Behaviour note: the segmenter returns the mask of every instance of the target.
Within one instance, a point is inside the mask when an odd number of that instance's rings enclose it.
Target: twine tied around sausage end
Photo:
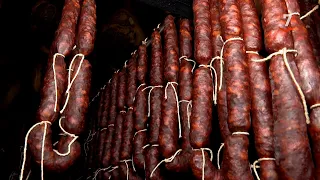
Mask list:
[[[188,57],[186,56],[181,56],[179,59],[180,64],[181,64],[181,60],[183,59],[189,62],[192,62],[193,63],[193,67],[191,72],[193,73],[196,66],[196,62],[194,60],[186,58]]]
[[[65,57],[63,54],[59,53],[55,53],[53,57],[53,61],[52,65],[54,77],[55,91],[55,101],[54,112],[58,111],[57,110],[58,96],[57,81],[56,78],[55,65],[56,57],[58,56],[62,56],[64,59]]]
[[[205,168],[205,156],[204,151],[206,150],[210,152],[210,160],[212,163],[213,157],[213,153],[211,149],[207,148],[201,148],[199,149],[192,149],[195,151],[201,150],[202,154],[202,158],[203,162],[202,167],[202,180],[204,180]]]
[[[127,180],[129,180],[129,167],[127,162],[133,161],[130,159],[126,160],[121,160],[120,163],[123,162],[126,164],[126,170],[127,168],[126,173]]]
[[[285,25],[286,27],[290,25],[289,24],[291,20],[293,15],[297,15],[300,16],[300,13],[296,12],[292,12],[294,13],[285,14],[284,13],[283,18],[287,18],[287,20]]]
[[[188,123],[188,127],[190,130],[190,120],[191,114],[192,104],[192,100],[187,101],[189,100],[180,100],[179,103],[184,102],[188,103],[187,109]]]
[[[255,174],[258,180],[260,180],[260,178],[257,172],[256,168],[257,168],[256,164],[262,161],[274,161],[277,159],[273,158],[261,158],[257,160],[253,163],[253,165],[252,166]]]
[[[259,60],[253,60],[251,61],[258,62],[263,62],[269,60],[274,56],[278,55],[282,55],[283,56],[283,60],[287,70],[288,70],[290,76],[300,96],[304,110],[304,114],[306,119],[306,124],[310,124],[310,120],[308,112],[307,104],[305,98],[305,96],[299,84],[294,76],[293,72],[292,71],[288,62],[287,55],[288,52],[292,52],[297,53],[297,50],[292,50],[285,48],[284,48],[276,52],[271,54],[267,57]]]
[[[151,102],[150,104],[151,99],[150,101],[151,97],[151,93],[153,89],[154,90],[156,88],[163,88],[163,86],[161,85],[157,85],[159,86],[150,86],[146,87],[141,91],[145,91],[146,89],[150,89],[149,93],[148,94],[148,117],[150,117],[151,107]]]
[[[152,171],[150,175],[150,179],[153,175],[153,174],[155,171],[163,162],[168,163],[172,162],[177,155],[181,153],[180,152],[183,150],[181,149],[180,149],[176,151],[175,154],[168,158],[164,159],[158,163]]]
[[[140,130],[136,132],[135,133],[133,137],[133,141],[135,137],[138,133],[139,133],[148,131],[146,130],[148,129],[144,129]]]
[[[211,72],[211,77],[213,78],[213,73],[212,73],[213,71],[215,75],[215,84],[212,85],[213,87],[213,101],[216,106],[217,102],[217,93],[215,91],[217,90],[215,90],[217,85],[214,85],[217,84],[217,74],[215,69],[211,64],[211,63],[208,65],[204,65],[202,64],[198,66],[201,67],[209,68]]]
[[[76,54],[73,58],[70,63],[69,68],[70,69],[72,69],[72,66],[76,58],[79,56],[81,57],[80,63],[75,75],[74,76],[71,81],[71,72],[69,69],[68,75],[68,84],[66,92],[67,96],[65,103],[63,107],[60,112],[61,113],[63,113],[68,103],[70,96],[70,90],[75,80],[79,73],[85,57],[83,54]]]
[[[133,102],[135,102],[135,95],[136,97],[138,90],[143,86],[147,86],[145,85],[147,84],[144,83],[140,84],[136,90],[134,98],[133,97]]]
[[[50,124],[51,126],[51,122],[49,121],[41,121],[41,122],[34,124],[28,131],[25,137],[25,141],[23,155],[23,160],[20,173],[20,180],[23,180],[24,170],[26,160],[26,156],[28,143],[28,139],[29,135],[31,132],[36,126],[44,124],[44,132],[42,141],[41,156],[41,180],[45,179],[43,177],[44,172],[43,167],[44,151],[45,139],[47,128],[47,124]]]
[[[320,103],[316,103],[318,104],[315,104],[311,106],[310,105],[310,109],[314,109],[315,108],[320,107]]]
[[[230,38],[225,41],[222,40],[224,39],[220,36],[219,36],[221,40],[223,43],[223,45],[220,52],[220,70],[222,73],[223,75],[223,58],[224,48],[227,43],[231,41],[243,41],[243,38],[239,37],[236,37]],[[221,75],[220,80],[219,91],[221,90],[222,86],[222,81],[223,79]]]
[[[92,180],[96,180],[97,175],[101,172],[99,171],[104,171],[108,170],[113,166],[110,166],[106,168],[99,168],[94,172],[94,176]]]
[[[178,87],[178,83],[176,82],[168,82],[165,88],[165,100],[167,100],[167,90],[169,85],[171,85],[174,91],[176,101],[177,109],[178,122],[179,130],[179,138],[183,137],[182,136],[181,131],[181,124],[180,115],[179,104],[179,100],[176,88],[173,84],[176,84]]]
[[[222,58],[219,56],[217,56],[213,58],[212,59],[210,63],[210,66],[213,67],[212,63],[216,60],[219,59],[220,61],[220,82],[219,86],[223,87],[222,86],[223,72],[223,63],[224,63]],[[215,85],[214,85],[215,87],[214,92],[215,90],[214,102],[215,106],[217,103],[218,87],[218,79],[217,74],[215,68],[213,68],[215,75]]]
[[[223,144],[222,142],[218,150],[217,155],[217,164],[219,171],[221,169],[220,166],[220,155],[221,151],[224,146],[224,142]]]
[[[120,114],[125,114],[126,112],[127,111],[124,110],[120,111]]]
[[[68,144],[68,151],[65,153],[61,153],[54,149],[53,150],[54,152],[60,156],[66,156],[70,154],[71,150],[71,145],[75,142],[78,137],[79,136],[77,136],[74,134],[72,134],[66,131],[65,130],[62,126],[61,124],[61,120],[65,118],[63,115],[59,120],[59,126],[63,133],[70,136],[71,137],[73,137],[72,141]]]
[[[101,132],[108,129],[106,126],[105,128],[103,128],[99,131]]]
[[[249,135],[247,136],[251,135],[247,132],[233,132],[232,135]]]

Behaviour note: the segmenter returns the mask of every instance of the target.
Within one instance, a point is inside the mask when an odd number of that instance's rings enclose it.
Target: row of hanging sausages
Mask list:
[[[55,38],[52,44],[46,71],[44,78],[41,96],[41,100],[36,118],[38,123],[33,126],[26,135],[25,156],[28,146],[35,162],[41,165],[42,180],[44,170],[60,172],[67,170],[75,161],[80,156],[81,150],[80,144],[77,140],[78,136],[84,131],[85,127],[86,114],[88,110],[91,81],[91,66],[89,62],[85,57],[92,52],[94,45],[96,30],[96,6],[94,0],[66,0],[62,12],[61,20],[56,33]],[[60,139],[56,145],[56,150],[51,139],[52,134],[51,125],[60,117],[59,123],[62,133]],[[67,71],[65,59],[70,55],[74,56],[70,63]],[[24,171],[24,166],[23,164],[20,179],[23,179]]]
[[[162,37],[158,28],[152,34],[150,62],[148,56],[146,42],[144,41],[123,68],[114,74],[111,81],[106,87],[100,102],[101,112],[109,112],[102,115],[100,126],[106,130],[106,135],[101,132],[99,139],[99,160],[103,169],[100,178],[131,179],[163,179],[162,169],[158,166],[164,163],[167,170],[175,172],[192,172],[196,179],[228,179],[233,180],[246,179],[254,179],[251,169],[255,171],[259,162],[261,179],[314,179],[320,177],[320,162],[318,157],[319,131],[318,114],[320,94],[317,92],[320,84],[319,70],[317,64],[317,46],[311,40],[306,26],[300,18],[300,8],[297,0],[262,0],[262,25],[260,23],[254,0],[229,0],[225,1],[211,0],[193,0],[194,21],[179,19],[179,31],[177,31],[174,17],[170,15],[164,19]],[[212,127],[215,121],[219,122],[220,133],[224,148],[221,169],[218,163],[218,169],[212,164]],[[258,159],[252,166],[249,161],[249,136],[253,136]],[[270,56],[264,58],[259,54],[264,46]],[[218,120],[213,115],[215,103],[217,107]]]

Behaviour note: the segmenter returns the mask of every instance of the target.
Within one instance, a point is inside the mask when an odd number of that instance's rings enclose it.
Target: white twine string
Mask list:
[[[105,171],[110,169],[112,167],[110,166],[106,168],[99,168],[94,172],[94,176],[92,180],[96,180],[97,176],[100,172],[101,171]]]
[[[130,54],[132,55],[136,54],[137,50],[135,50],[135,51]]]
[[[210,161],[214,160],[213,159],[213,153],[211,149],[207,148],[201,148],[199,149],[194,149],[192,150],[196,151],[200,150],[202,153],[203,160],[202,169],[202,180],[204,180],[205,168],[205,156],[204,152],[205,150],[210,152]]]
[[[214,103],[216,106],[217,102],[218,88],[218,86],[217,88],[218,84],[218,80],[216,79],[218,79],[216,71],[212,64],[215,60],[219,59],[220,61],[224,61],[221,59],[220,60],[220,56],[215,56],[217,57],[212,58],[212,61],[211,59],[210,65],[213,69],[211,71],[213,70],[215,75],[214,91],[215,96],[214,97]],[[220,77],[224,77],[223,76],[223,71],[220,72]],[[221,78],[220,79],[221,82]],[[211,73],[212,75],[212,72]]]
[[[221,72],[222,76],[221,74],[220,79],[219,91],[220,91],[222,87],[223,75],[223,65],[224,63],[223,58],[224,48],[227,43],[231,41],[236,41],[240,40],[243,41],[243,38],[239,37],[237,37],[231,38],[225,41],[224,42],[221,36],[219,36],[221,40],[223,43],[223,45],[220,52],[220,70],[222,73]]]
[[[64,105],[61,111],[59,112],[62,113],[63,113],[68,103],[70,96],[70,90],[75,80],[78,75],[84,60],[85,56],[82,54],[76,54],[73,58],[69,66],[68,81],[68,86],[66,91],[67,97]],[[72,79],[71,81],[71,73],[70,69],[71,69],[73,64],[75,60],[79,55],[81,58],[79,66],[76,72],[76,73]]]
[[[310,109],[314,109],[315,108],[320,107],[320,103],[316,103],[318,104],[315,104],[311,106],[310,105]]]
[[[301,20],[305,18],[310,15],[319,8],[319,5],[316,5],[316,6],[304,15],[300,17]],[[319,2],[318,4],[320,4]]]
[[[257,172],[256,168],[259,168],[255,165],[258,163],[262,161],[274,161],[277,159],[273,158],[261,158],[257,160],[253,163],[252,167],[256,176],[258,180],[260,180],[260,178]]]
[[[211,77],[213,78],[213,73],[211,72],[214,72],[216,78],[217,76],[217,74],[215,69],[211,64],[209,65],[199,65],[199,67],[202,67],[209,68],[211,73]],[[213,87],[213,99],[212,99],[215,105],[216,103],[217,105],[217,93],[215,93],[215,87]],[[217,84],[217,79],[215,81]],[[214,84],[211,86],[216,86]]]
[[[47,127],[47,124],[50,124],[51,126],[51,122],[49,121],[44,121],[37,123],[32,126],[28,131],[25,137],[25,141],[23,155],[23,160],[20,173],[20,180],[23,180],[24,171],[26,159],[27,148],[28,144],[28,139],[29,135],[31,132],[36,126],[44,124],[44,133],[42,141],[41,156],[41,180],[43,180],[43,167],[44,151],[45,139]]]
[[[177,112],[178,119],[179,133],[179,138],[181,138],[182,137],[181,132],[181,122],[180,118],[179,105],[179,101],[177,91],[174,85],[172,84],[176,84],[178,87],[178,83],[176,82],[168,82],[165,88],[165,97],[166,101],[168,97],[167,96],[167,89],[169,85],[171,85],[174,91],[176,100]]]
[[[142,41],[142,44],[145,45],[147,44],[148,38],[148,36],[146,39]]]
[[[282,49],[278,51],[271,54],[265,58],[255,60],[251,60],[251,61],[256,62],[264,62],[269,60],[273,57],[279,55],[283,55],[284,51],[284,49]],[[286,49],[287,54],[288,52],[293,53],[297,53],[297,50],[294,50]]]
[[[117,166],[113,167],[112,168],[112,169],[108,171],[109,173],[113,171],[115,171],[113,170],[120,168]]]
[[[141,148],[144,150],[146,148],[150,146],[150,144],[147,144]]]
[[[132,155],[132,162],[131,160],[132,164],[132,166],[135,173],[136,171],[135,166],[134,166],[133,153]]]
[[[293,15],[297,15],[300,16],[300,13],[296,12],[292,13],[282,15],[284,16],[282,17],[287,18],[287,20],[285,26],[287,27],[289,24],[291,20]]]
[[[163,86],[161,85],[157,86],[149,86],[143,89],[142,91],[145,91],[146,89],[150,89],[149,93],[148,94],[148,117],[150,117],[151,107],[150,98],[151,100],[151,94],[152,90],[154,90],[156,88],[163,88]]]
[[[159,23],[156,28],[153,29],[153,31],[161,29],[160,28],[161,23]]]
[[[140,84],[136,90],[135,97],[134,95],[133,102],[135,102],[135,100],[137,93],[140,88],[140,87],[145,86],[147,85],[145,83],[141,83],[143,84]]]
[[[93,139],[93,138],[96,134],[96,132],[95,132],[91,134],[91,129],[89,133],[89,134],[84,144],[84,148],[86,156],[87,156],[87,152],[89,151],[89,144]]]
[[[176,151],[174,155],[159,162],[152,171],[150,175],[150,179],[153,175],[153,174],[155,171],[163,162],[168,163],[172,162],[177,155],[181,153],[180,152],[183,150],[181,149],[180,149]]]
[[[179,104],[182,102],[184,102],[188,103],[187,109],[188,121],[188,127],[190,130],[190,120],[191,114],[192,104],[192,100],[188,101],[189,100],[181,100],[180,99]]]
[[[65,130],[62,126],[61,124],[61,120],[65,118],[65,117],[62,116],[59,120],[59,126],[63,133],[69,135],[71,137],[73,137],[73,139],[68,145],[68,151],[65,153],[61,153],[54,149],[53,150],[54,152],[60,156],[66,156],[70,154],[71,150],[71,145],[75,142],[78,137],[79,136],[77,136],[74,134],[72,134],[66,131]]]
[[[106,128],[103,128],[99,131],[101,132],[108,129],[107,126]]]
[[[143,132],[147,131],[147,129],[143,129],[138,131],[134,134],[133,140],[137,134]]]
[[[133,161],[130,159],[126,160],[121,160],[120,163],[123,162],[126,164],[126,170],[127,168],[126,173],[127,180],[129,180],[129,167],[127,163],[128,162]]]
[[[127,64],[128,60],[126,60],[124,64],[124,68],[127,68]]]
[[[127,111],[123,110],[119,112],[122,114],[125,114],[126,112]]]
[[[251,135],[247,132],[233,132],[232,135]]]
[[[246,51],[247,54],[254,54],[258,55],[260,54],[256,51]]]
[[[193,63],[193,67],[191,72],[193,73],[196,66],[196,62],[194,60],[186,58],[188,57],[186,56],[181,56],[179,59],[180,65],[181,63],[181,61],[182,59],[188,61],[188,62],[192,62]]]
[[[303,105],[305,118],[306,118],[306,123],[309,124],[310,124],[310,122],[307,105],[306,102],[304,94],[293,73],[288,62],[287,55],[285,55],[289,52],[292,52],[297,53],[297,50],[292,50],[285,48],[284,48],[280,50],[279,51],[269,55],[269,56],[263,59],[257,60],[253,60],[251,61],[258,62],[263,62],[269,60],[274,56],[278,55],[282,55],[283,57],[284,63],[294,84],[296,87],[301,99]]]
[[[56,79],[55,64],[56,58],[58,55],[63,57],[64,59],[65,57],[64,55],[59,53],[55,53],[53,57],[53,63],[52,65],[54,77],[55,89],[55,101],[54,112],[58,111],[57,110],[58,96],[57,81]]]
[[[217,164],[219,171],[221,169],[220,166],[220,155],[221,151],[224,146],[224,142],[223,144],[222,142],[218,150],[217,157]]]

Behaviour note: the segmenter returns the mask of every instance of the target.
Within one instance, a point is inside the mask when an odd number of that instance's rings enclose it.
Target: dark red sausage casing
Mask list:
[[[56,36],[53,45],[52,43],[53,52],[57,52],[62,54],[66,56],[70,53],[75,43],[75,39],[76,27],[78,21],[80,10],[80,0],[66,0],[62,12],[60,23],[56,32]]]
[[[195,43],[194,50],[194,54],[196,62],[199,64],[207,65],[211,60],[213,54],[211,38],[211,26],[210,21],[211,23],[210,11],[209,0],[194,0],[193,2],[194,24],[194,45]]]
[[[74,62],[72,69],[76,69],[81,68],[75,79],[70,90],[70,94],[68,103],[64,112],[63,115],[66,118],[62,118],[61,123],[62,127],[68,132],[72,134],[78,135],[82,133],[85,127],[85,121],[86,117],[85,117],[88,110],[89,102],[89,96],[91,85],[91,66],[88,60],[83,60],[82,65],[79,56]],[[76,71],[71,76],[71,80],[76,75]]]
[[[102,163],[105,168],[109,166],[110,165],[111,151],[112,144],[112,140],[114,133],[115,128],[114,125],[116,120],[117,112],[117,97],[118,89],[119,73],[115,73],[113,76],[111,83],[111,95],[109,113],[108,124],[107,135],[104,141],[104,146]]]
[[[209,156],[208,157],[208,153],[204,151],[204,157],[201,150],[197,150],[192,153],[191,162],[190,160],[190,165],[192,169],[192,172],[194,176],[197,180],[203,180],[201,179],[208,180],[212,180],[210,179],[218,180],[222,180],[224,179],[221,173],[222,172],[217,171],[217,169],[213,166]],[[203,158],[205,159],[204,166],[204,178],[203,175]]]
[[[207,81],[212,78],[211,73],[209,68],[200,67],[195,70],[193,81],[192,104],[191,124],[190,129],[190,136],[191,144],[194,149],[200,149],[198,148],[208,147],[210,143],[210,139],[209,137],[211,133],[212,129],[212,108],[213,102],[212,104],[213,94],[213,86],[212,81]]]
[[[228,180],[252,180],[254,179],[250,171],[250,166],[249,162],[248,155],[249,140],[247,136],[243,135],[234,135],[230,136],[226,139],[224,149],[225,147],[223,158],[223,166],[222,168],[224,172],[223,173],[225,177],[224,178]]]
[[[93,51],[95,38],[96,34],[96,7],[95,0],[83,0],[79,22],[77,40],[76,45],[77,43],[77,51],[82,54],[86,56],[90,54]]]
[[[178,38],[175,24],[174,20],[174,16],[169,15],[165,18],[164,23],[164,28],[163,32],[164,42],[164,76],[168,83],[169,82],[176,82],[178,81],[179,61],[179,57]]]

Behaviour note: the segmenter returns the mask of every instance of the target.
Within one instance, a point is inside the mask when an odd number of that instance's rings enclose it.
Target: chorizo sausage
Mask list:
[[[164,77],[167,83],[165,90],[165,96],[162,100],[162,104],[161,108],[162,114],[162,120],[160,124],[159,139],[160,150],[162,154],[165,158],[169,158],[177,151],[178,145],[178,116],[177,118],[178,111],[177,104],[178,106],[177,93],[177,86],[179,66],[178,53],[179,53],[178,46],[177,34],[173,16],[169,15],[164,19],[164,29],[163,33],[164,39]]]
[[[180,114],[182,129],[182,152],[175,157],[171,163],[166,163],[166,168],[171,171],[180,172],[187,172],[189,169],[189,161],[190,161],[192,146],[191,148],[189,133],[190,135],[190,119],[191,109],[190,105],[191,105],[190,101],[192,100],[192,75],[193,67],[190,62],[183,58],[181,58],[180,68],[179,73],[179,90],[178,95],[180,100],[184,100],[180,102]],[[183,57],[188,58],[192,57],[192,35],[191,37],[192,30],[191,21],[187,19],[182,19],[179,21],[180,27],[179,33],[180,39],[180,56]]]
[[[195,149],[203,148],[209,146],[210,139],[210,135],[212,130],[212,106],[213,86],[212,81],[208,81],[208,79],[211,79],[210,69],[204,67],[200,67],[195,70],[193,81],[192,102],[192,112],[191,116],[190,135],[191,146]]]
[[[307,16],[302,20],[304,24],[305,24],[308,31],[309,38],[311,45],[313,49],[313,53],[316,59],[318,66],[320,65],[320,50],[317,48],[320,47],[320,41],[317,34],[317,29],[316,24],[312,16]],[[311,0],[299,0],[299,4],[301,12],[301,14],[305,14],[311,10],[314,6],[314,4],[309,1]]]
[[[300,98],[284,63],[284,57],[280,56],[276,56],[271,59],[269,71],[270,71],[272,95],[272,103],[274,123],[274,131],[275,157],[278,170],[279,178],[306,179],[313,179],[314,169],[311,156],[310,147],[307,134],[307,130],[303,108]],[[287,13],[285,1],[274,1],[264,0],[262,2],[263,28],[264,26],[265,44],[270,53],[276,52],[285,47],[289,48],[293,48],[292,36],[285,25],[286,21],[282,16]],[[286,58],[289,62],[294,62],[294,58],[292,54],[286,54]],[[291,68],[294,68],[290,63]]]
[[[117,100],[119,73],[115,73],[113,76],[111,83],[111,90],[110,103],[108,123],[107,135],[104,141],[104,146],[102,163],[104,168],[108,167],[110,165],[111,151],[112,144],[112,140],[114,133],[114,125],[116,120],[117,112]]]
[[[210,37],[211,31],[211,26],[210,21],[211,23],[210,15],[209,0],[194,0],[193,2],[194,24],[194,42],[195,40],[194,53],[195,59],[198,64],[201,64],[206,65],[211,61],[213,53],[212,48],[211,35]]]
[[[77,41],[76,39],[77,49],[76,47],[77,52],[82,54],[85,56],[89,55],[93,50],[96,33],[96,7],[95,0],[83,0],[82,5],[81,11],[78,28]]]
[[[198,150],[198,151],[193,152],[190,163],[194,177],[198,180],[203,180],[201,179],[208,180],[212,179],[217,180],[222,180],[224,179],[221,173],[222,172],[217,171],[215,167],[212,164],[209,157],[207,151],[206,153],[205,151],[203,156],[202,151]],[[203,163],[203,159],[204,157],[204,161]],[[204,165],[204,169],[203,167]],[[204,175],[203,173],[204,171]]]
[[[320,103],[320,97],[318,91],[320,87],[320,75],[319,70],[317,66],[316,60],[313,54],[313,50],[311,44],[309,40],[308,32],[304,24],[300,19],[299,16],[293,16],[291,19],[290,24],[292,28],[292,33],[294,48],[299,53],[295,57],[295,62],[297,66],[299,72],[301,83],[300,82],[301,87],[306,99],[306,102],[310,107],[316,104]],[[315,158],[316,168],[317,175],[320,176],[320,159],[317,158],[320,153],[318,149],[319,145],[319,137],[318,132],[320,132],[319,124],[318,120],[312,118],[316,117],[312,114],[320,114],[320,107],[316,107],[311,109],[311,123],[309,127],[309,133],[311,137],[313,148],[313,153]],[[287,7],[288,9],[288,13],[292,13],[297,12],[299,13],[300,9],[297,0],[286,0]]]
[[[221,87],[220,86],[220,82],[222,87],[218,90],[216,86],[217,92],[217,107],[219,122],[219,126],[222,139],[223,143],[227,137],[231,134],[229,130],[227,122],[228,116],[227,102],[226,91],[225,77],[224,76],[228,75],[224,72],[220,72],[224,70],[225,69],[221,69],[220,65],[222,60],[220,58],[219,60],[215,60],[213,63],[213,67],[214,67],[217,73],[217,86]],[[219,57],[221,52],[221,49],[223,45],[223,43],[221,39],[221,27],[220,23],[219,2],[216,0],[211,0],[210,3],[211,24],[212,30],[211,36],[212,40],[213,57]]]
[[[262,35],[260,27],[260,23],[258,17],[255,7],[254,1],[250,0],[246,0],[242,1],[239,1],[241,11],[243,28],[244,36],[244,41],[246,48],[247,52],[247,56],[249,68],[250,83],[251,89],[252,99],[251,103],[252,107],[251,112],[252,124],[254,133],[255,145],[259,158],[274,158],[273,127],[272,105],[271,94],[271,90],[267,65],[265,62],[253,62],[253,60],[262,59],[262,57],[257,54],[262,48]],[[267,162],[260,163],[261,179],[278,179],[277,175],[275,162],[272,159]],[[254,51],[251,53],[248,51]]]

